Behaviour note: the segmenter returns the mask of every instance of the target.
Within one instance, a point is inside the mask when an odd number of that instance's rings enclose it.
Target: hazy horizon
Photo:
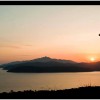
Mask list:
[[[18,61],[29,60],[45,56],[47,56],[51,58],[63,59],[70,60],[78,62],[88,62],[92,59],[95,59],[95,61],[100,61],[100,38],[98,35],[100,32],[99,25],[100,27],[100,6],[94,6],[90,5],[86,6],[78,5],[73,6],[69,5],[64,6],[46,6],[42,5],[36,6],[38,5],[31,6],[27,6],[23,5],[19,6],[9,6],[5,5],[7,6],[2,5],[4,6],[0,6],[0,64],[6,63],[14,61]]]

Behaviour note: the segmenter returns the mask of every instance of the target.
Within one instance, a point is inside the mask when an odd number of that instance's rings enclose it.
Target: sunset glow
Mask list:
[[[78,98],[92,98],[96,97],[96,98],[100,97],[100,82],[100,5],[85,5],[81,3],[81,5],[73,5],[73,3],[69,5],[51,5],[47,5],[40,5],[36,2],[32,5],[26,5],[20,5],[17,3],[13,5],[5,5],[3,1],[3,5],[0,6],[0,98],[4,97],[4,99],[11,98],[15,99],[26,98],[36,99],[49,98],[63,98],[67,99],[69,98],[73,99]]]
[[[94,62],[96,60],[93,56],[92,58],[91,56],[90,61]]]
[[[93,57],[87,59],[87,57],[92,55],[98,57],[98,60],[100,60],[100,36],[97,35],[100,33],[100,6],[81,6],[78,5],[74,6],[42,6],[17,6],[12,6],[8,5],[10,6],[0,6],[0,64],[9,62],[14,61],[31,60],[39,57],[46,56],[53,58],[71,60],[78,62],[84,62],[93,61],[97,60]]]

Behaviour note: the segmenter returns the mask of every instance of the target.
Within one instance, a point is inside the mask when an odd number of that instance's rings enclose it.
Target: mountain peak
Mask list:
[[[53,60],[49,57],[46,56],[39,58],[33,60],[33,61],[40,62],[47,62]]]
[[[50,57],[44,56],[45,57],[41,57],[41,59],[52,59]]]

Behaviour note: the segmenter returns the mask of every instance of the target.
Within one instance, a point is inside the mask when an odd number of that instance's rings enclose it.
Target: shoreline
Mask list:
[[[28,90],[18,91],[16,92],[12,90],[9,92],[4,92],[0,93],[0,98],[3,99],[27,99],[25,98],[30,99],[64,99],[62,98],[67,99],[100,99],[100,86],[86,86],[82,87],[68,89],[60,90],[38,90],[32,91],[34,90]]]

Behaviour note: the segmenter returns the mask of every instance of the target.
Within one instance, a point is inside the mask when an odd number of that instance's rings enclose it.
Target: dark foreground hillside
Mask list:
[[[5,92],[1,93],[0,94],[0,98],[3,99],[3,98],[6,99],[13,99],[11,98],[16,99],[60,99],[58,98],[63,99],[65,98],[68,99],[66,98],[71,99],[69,98],[74,99],[79,99],[77,98],[82,99],[100,99],[100,86],[96,86],[92,87],[90,86],[86,86],[88,87],[82,87],[71,89],[59,90],[53,91],[55,90],[48,91],[50,90],[33,91],[29,90],[24,91],[20,91],[16,92],[12,91],[8,93]]]

